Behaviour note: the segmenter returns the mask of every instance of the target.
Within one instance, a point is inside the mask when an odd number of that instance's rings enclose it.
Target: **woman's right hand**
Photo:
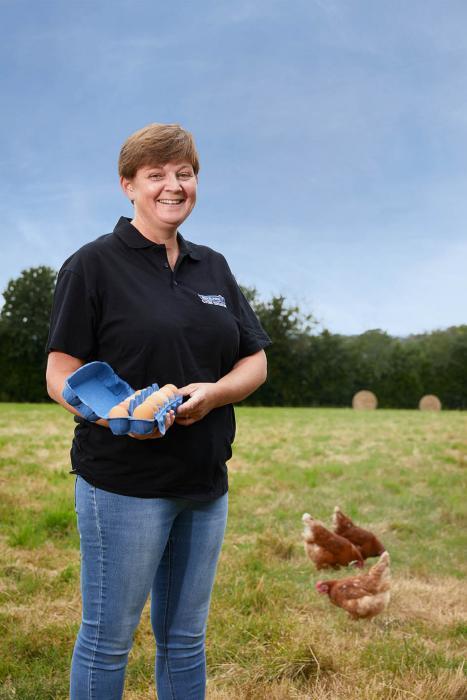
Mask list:
[[[138,440],[156,439],[164,437],[156,426],[151,433],[147,434],[141,434],[129,433],[128,436]],[[175,412],[171,409],[167,414],[165,418],[165,425],[166,431],[172,426],[175,420]]]

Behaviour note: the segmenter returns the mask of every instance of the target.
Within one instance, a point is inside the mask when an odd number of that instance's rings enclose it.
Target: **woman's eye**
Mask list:
[[[192,177],[192,173],[188,172],[178,173],[178,177],[183,179],[187,179],[191,177]]]
[[[154,179],[158,180],[163,178],[163,175],[158,173],[154,173],[156,174],[152,174],[148,177],[150,177],[150,179]]]

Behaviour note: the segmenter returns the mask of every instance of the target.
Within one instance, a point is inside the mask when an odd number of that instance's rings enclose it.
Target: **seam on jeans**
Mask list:
[[[94,663],[98,644],[102,612],[103,600],[104,559],[103,552],[103,544],[101,527],[99,521],[96,496],[96,488],[92,486],[91,498],[95,516],[96,527],[98,535],[100,556],[100,570],[99,593],[98,615],[96,636],[90,664],[90,668],[88,688],[88,695],[90,700],[94,697],[92,685],[94,669]]]
[[[172,700],[176,700],[173,683],[170,671],[169,663],[168,642],[168,613],[170,597],[170,593],[172,580],[172,552],[171,539],[169,536],[168,545],[168,580],[166,602],[164,613],[164,636],[165,656],[165,660],[168,682],[171,692]]]
[[[77,474],[75,478],[74,489],[74,508],[76,515],[77,513],[77,486],[78,476]]]

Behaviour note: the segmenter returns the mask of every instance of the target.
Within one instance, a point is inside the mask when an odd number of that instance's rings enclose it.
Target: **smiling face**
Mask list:
[[[130,200],[134,202],[135,214],[132,224],[144,234],[156,238],[160,237],[164,239],[176,232],[178,226],[189,216],[196,202],[197,178],[193,170],[193,166],[186,161],[168,163],[158,166],[143,166],[138,169],[134,177],[130,179],[122,177],[121,182],[122,188]]]

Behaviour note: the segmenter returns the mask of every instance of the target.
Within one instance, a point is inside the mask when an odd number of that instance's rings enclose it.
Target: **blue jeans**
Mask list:
[[[147,598],[151,592],[151,621],[157,648],[155,673],[159,700],[202,700],[205,696],[206,673],[205,652],[205,633],[211,593],[227,518],[227,494],[213,501],[201,503],[182,499],[141,498],[118,495],[93,487],[78,475],[76,482],[76,508],[81,545],[81,586],[83,610],[82,622],[73,652],[70,693],[71,700],[118,700],[122,698],[126,665],[134,634]]]

